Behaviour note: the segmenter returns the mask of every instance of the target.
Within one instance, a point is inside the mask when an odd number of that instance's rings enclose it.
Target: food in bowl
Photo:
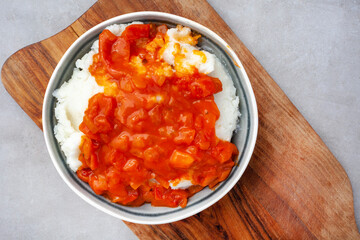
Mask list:
[[[91,51],[78,60],[71,79],[53,93],[58,101],[55,110],[57,122],[54,131],[69,166],[81,180],[88,182],[94,192],[122,205],[139,206],[145,203],[150,203],[154,206],[185,207],[189,197],[206,187],[214,188],[218,183],[226,179],[234,165],[233,159],[238,153],[236,146],[230,142],[234,130],[240,114],[238,108],[239,101],[231,78],[215,55],[200,49],[196,45],[200,36],[186,27],[179,26],[169,29],[166,25],[146,24],[136,22],[129,24],[111,25],[104,30],[92,46]]]

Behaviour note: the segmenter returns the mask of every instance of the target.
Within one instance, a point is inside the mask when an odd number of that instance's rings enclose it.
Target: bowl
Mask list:
[[[225,41],[216,34],[204,26],[185,18],[163,12],[135,12],[116,17],[103,22],[90,29],[76,40],[65,53],[56,67],[51,77],[45,93],[42,116],[43,128],[46,145],[55,168],[65,182],[74,192],[91,205],[113,216],[130,222],[144,224],[162,224],[177,221],[191,216],[211,206],[229,192],[238,181],[244,172],[250,160],[255,145],[258,126],[258,115],[255,97],[248,77],[240,61],[234,52]],[[238,148],[240,153],[228,178],[224,181],[214,190],[206,188],[196,194],[190,198],[186,207],[182,208],[152,207],[149,203],[139,207],[129,207],[113,203],[107,199],[94,193],[87,183],[81,181],[73,171],[67,166],[65,157],[55,137],[53,129],[56,123],[54,111],[56,100],[52,95],[53,91],[61,86],[63,82],[69,80],[75,65],[75,61],[89,51],[92,44],[107,25],[133,22],[134,21],[164,23],[171,27],[179,24],[189,27],[203,36],[198,45],[202,48],[214,54],[220,59],[232,78],[240,101],[239,106],[241,114],[238,129],[233,135],[232,141]]]

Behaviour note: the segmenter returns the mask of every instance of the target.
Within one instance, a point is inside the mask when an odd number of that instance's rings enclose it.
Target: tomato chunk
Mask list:
[[[101,58],[104,63],[108,66],[111,64],[110,57],[111,50],[113,45],[117,39],[116,35],[115,35],[111,32],[109,30],[105,29],[99,36],[99,53]]]
[[[89,178],[91,174],[93,174],[92,170],[88,168],[84,168],[86,169],[82,169],[77,171],[77,175],[81,180],[85,182],[89,182]]]
[[[104,175],[90,175],[89,182],[89,183],[91,187],[94,191],[95,193],[100,195],[101,194],[106,190],[107,190],[107,184],[106,179]]]
[[[128,40],[135,40],[141,38],[148,38],[150,33],[150,25],[148,24],[131,24],[133,25],[129,25],[124,31],[121,36]]]
[[[128,136],[124,133],[121,134],[112,139],[110,146],[121,151],[122,152],[126,152],[128,150],[129,146],[129,136]]]
[[[138,162],[136,159],[129,159],[125,164],[123,168],[124,171],[134,171],[136,170],[139,163]]]
[[[174,150],[170,158],[170,165],[176,168],[189,168],[194,161],[194,159],[190,154],[178,151],[179,150]]]
[[[124,61],[129,61],[130,55],[130,45],[128,41],[124,38],[119,36],[112,46],[111,51],[111,60],[115,63],[121,62]]]
[[[194,129],[188,128],[182,128],[178,131],[178,135],[174,138],[174,142],[177,144],[181,144],[184,143],[188,145],[193,141],[196,131]]]

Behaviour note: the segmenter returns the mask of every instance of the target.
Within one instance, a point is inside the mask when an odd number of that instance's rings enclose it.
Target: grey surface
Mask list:
[[[211,4],[229,25],[280,86],[324,141],[348,173],[353,187],[355,202],[355,211],[358,227],[360,220],[360,100],[360,1],[300,1],[249,1],[241,0],[221,1],[209,0]],[[72,192],[61,179],[52,164],[45,147],[42,133],[37,127],[0,85],[0,183],[0,191],[2,195],[0,202],[0,230],[1,238],[8,239],[136,239],[129,229],[119,220],[97,210],[86,203]],[[93,4],[95,0],[60,0],[56,1],[36,0],[1,0],[0,5],[0,66],[14,52],[22,47],[50,36],[66,27],[75,20]]]

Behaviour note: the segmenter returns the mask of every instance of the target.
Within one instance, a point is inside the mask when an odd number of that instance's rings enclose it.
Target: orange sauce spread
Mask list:
[[[80,147],[81,152],[79,159],[83,164],[77,171],[78,177],[89,184],[96,194],[102,195],[117,203],[132,206],[139,206],[147,202],[154,206],[185,207],[189,197],[207,186],[213,188],[220,182],[227,178],[234,164],[233,158],[238,152],[234,144],[218,139],[215,133],[215,123],[220,114],[212,95],[222,90],[222,85],[219,79],[210,77],[195,70],[190,72],[183,71],[179,73],[160,57],[166,45],[167,25],[143,24],[135,24],[127,27],[120,37],[116,36],[108,30],[104,30],[99,37],[99,53],[94,55],[92,64],[89,69],[99,85],[104,86],[104,93],[99,93],[90,98],[80,130],[84,133]],[[169,181],[175,185],[184,179],[191,180],[192,186],[187,189],[172,189],[169,185]],[[193,36],[196,42],[198,36]]]

